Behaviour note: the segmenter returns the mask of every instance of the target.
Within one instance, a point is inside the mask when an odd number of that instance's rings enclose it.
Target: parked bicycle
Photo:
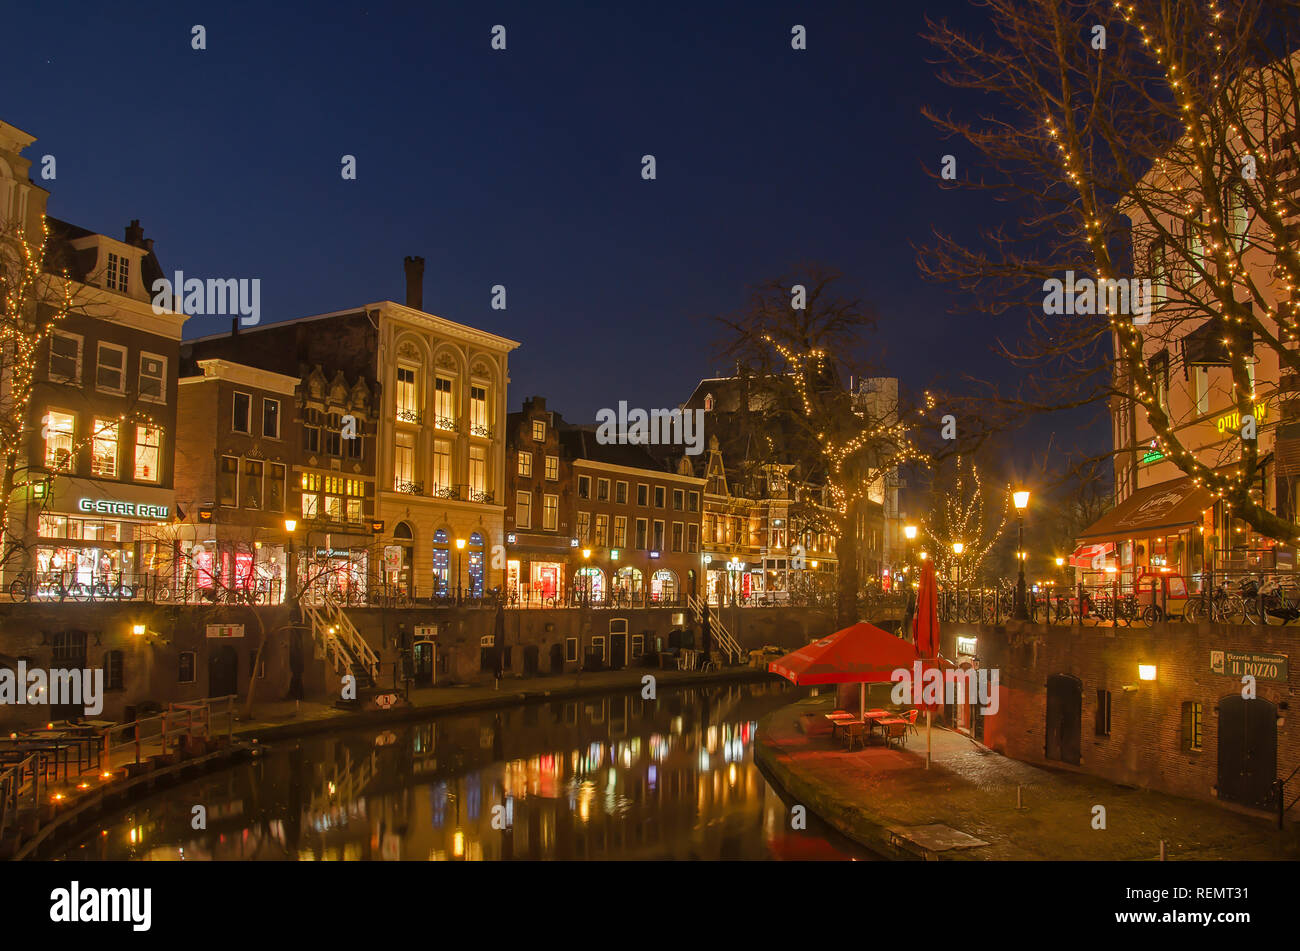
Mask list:
[[[9,591],[12,601],[25,603],[32,599],[44,601],[56,600],[63,602],[69,599],[76,601],[86,601],[91,595],[90,586],[74,580],[69,584],[64,572],[51,572],[40,578],[33,570],[22,571],[10,586]]]

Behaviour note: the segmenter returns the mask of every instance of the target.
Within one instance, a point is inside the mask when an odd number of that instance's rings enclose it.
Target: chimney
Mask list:
[[[424,265],[424,257],[414,256],[408,256],[404,258],[406,281],[406,306],[423,311],[423,296],[422,292]]]
[[[144,240],[144,233],[142,228],[138,219],[133,219],[125,230],[125,243],[137,247],[142,247]]]

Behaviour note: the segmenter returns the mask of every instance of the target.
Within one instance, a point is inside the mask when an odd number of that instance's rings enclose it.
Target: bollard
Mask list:
[[[1161,839],[1160,842],[1160,852],[1159,861],[1166,861],[1166,851],[1165,840]]]
[[[1018,784],[1017,789],[1017,808],[1018,810],[1023,808],[1022,795],[1022,786]]]

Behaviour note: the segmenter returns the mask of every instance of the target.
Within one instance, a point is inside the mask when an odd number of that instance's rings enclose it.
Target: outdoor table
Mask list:
[[[856,721],[856,718],[850,713],[834,712],[823,716],[831,722],[832,728],[832,742],[834,741],[837,727],[843,723]]]

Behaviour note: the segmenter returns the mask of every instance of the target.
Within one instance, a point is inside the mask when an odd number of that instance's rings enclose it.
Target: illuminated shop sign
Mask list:
[[[109,515],[118,515],[159,520],[166,520],[169,516],[170,508],[166,505],[159,505],[116,500],[81,498],[78,503],[78,510],[82,512]]]
[[[1240,430],[1241,426],[1240,413],[1235,410],[1229,413],[1219,416],[1215,421],[1218,432],[1222,435],[1230,430]],[[1262,424],[1267,417],[1268,408],[1266,403],[1253,405],[1253,414],[1256,425]]]

